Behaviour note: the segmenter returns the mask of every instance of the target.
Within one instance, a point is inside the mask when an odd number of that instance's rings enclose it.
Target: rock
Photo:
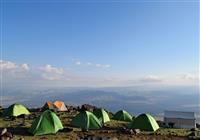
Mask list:
[[[83,104],[81,107],[80,111],[88,111],[93,112],[94,109],[97,109],[97,107],[87,104]]]
[[[7,131],[7,129],[5,128],[1,131],[1,135],[4,135]]]
[[[130,135],[135,134],[133,130],[131,128],[129,131],[129,134],[132,134]]]
[[[76,106],[67,106],[69,114],[70,113],[71,114],[75,112],[80,111],[80,107]]]
[[[140,129],[133,129],[133,131],[136,135],[137,134],[141,133]]]

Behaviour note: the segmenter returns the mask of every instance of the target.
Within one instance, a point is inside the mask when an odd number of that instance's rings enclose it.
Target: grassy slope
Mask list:
[[[4,128],[8,128],[8,130],[14,134],[14,138],[17,140],[18,139],[23,138],[26,140],[35,140],[48,139],[52,140],[57,139],[61,140],[64,139],[74,140],[79,138],[80,136],[91,135],[109,137],[116,137],[120,139],[121,140],[131,139],[140,140],[145,140],[149,139],[154,140],[171,139],[180,140],[188,139],[191,132],[191,131],[184,129],[166,129],[162,128],[157,131],[158,132],[152,133],[142,132],[142,134],[136,135],[125,134],[119,131],[118,132],[119,128],[125,127],[128,123],[111,120],[113,121],[107,123],[105,127],[101,130],[94,130],[86,132],[82,132],[81,130],[77,128],[73,128],[73,131],[69,132],[66,128],[70,128],[69,125],[71,118],[76,114],[70,114],[66,112],[60,112],[56,114],[60,117],[60,118],[65,128],[64,130],[58,132],[57,134],[53,135],[35,136],[31,136],[27,131],[30,127],[33,120],[31,119],[27,119],[25,124],[24,126],[20,126],[21,122],[22,124],[22,119],[20,118],[15,119],[17,120],[11,121],[6,121],[2,119],[4,118],[0,118],[0,129]],[[199,138],[200,140],[200,132],[199,130],[196,139]],[[38,114],[40,113],[36,112],[36,116],[40,115]]]

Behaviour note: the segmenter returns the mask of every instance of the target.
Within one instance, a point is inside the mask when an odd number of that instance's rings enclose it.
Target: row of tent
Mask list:
[[[16,103],[17,104],[13,104],[6,109],[4,113],[5,116],[11,116],[16,117],[23,114],[25,115],[29,115],[30,113],[27,108],[20,104]],[[64,103],[65,102],[60,101],[56,101],[53,103],[49,101],[47,102],[46,102],[44,106],[42,108],[43,110],[50,109],[48,110],[61,111],[67,111],[67,109]]]
[[[93,112],[85,111],[81,112],[72,119],[71,124],[72,126],[79,127],[85,130],[92,129],[100,129],[104,123],[111,121],[110,120],[108,113],[103,109],[98,109]],[[160,128],[159,127],[155,119],[149,114],[142,114],[137,117],[133,119],[129,113],[123,110],[120,110],[114,115],[112,119],[122,121],[126,121],[131,123],[128,124],[128,128],[133,129],[140,129],[146,131],[155,131]]]
[[[103,109],[97,109],[93,111],[95,112],[83,111],[82,111],[75,116],[70,123],[70,126],[81,128],[83,130],[97,129],[101,129],[104,124],[110,121],[110,118],[107,112]],[[29,131],[31,133],[34,135],[54,134],[59,130],[63,129],[63,126],[60,119],[59,118],[55,113],[49,110],[46,110],[38,117],[34,120]],[[159,127],[155,119],[149,114],[142,114],[135,118],[131,118],[133,117],[127,112],[123,110],[119,110],[116,114],[115,113],[112,119],[116,120],[129,122],[128,127],[128,128],[133,129],[138,129],[146,131],[155,131],[160,128]],[[18,116],[23,114],[26,115],[30,114],[30,113],[27,108],[20,104],[13,104],[4,111],[4,115],[7,116]]]

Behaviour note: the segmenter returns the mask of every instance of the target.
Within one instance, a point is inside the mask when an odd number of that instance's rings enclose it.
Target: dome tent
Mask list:
[[[109,115],[108,114],[105,110],[101,108],[102,109],[95,109],[93,113],[99,120],[102,124],[103,124],[110,121]]]
[[[48,110],[46,109],[53,110],[54,109],[54,105],[51,101],[47,101],[42,108],[42,110]]]
[[[96,129],[100,129],[102,126],[101,122],[98,119],[94,114],[88,111],[81,111],[80,113],[75,116],[72,120],[70,124],[72,125],[70,126],[79,127],[83,129],[83,130]]]
[[[30,129],[29,130],[30,133],[34,135],[38,135],[51,134],[55,134],[58,130],[63,129],[63,126],[58,116],[53,112],[49,110],[47,110],[43,112],[39,117],[34,120]]]
[[[142,114],[140,115],[133,120],[134,121],[130,123],[129,128],[138,129],[146,131],[155,131],[160,128],[159,127],[159,126],[154,118],[149,114]]]
[[[54,104],[54,110],[57,111],[67,111],[68,109],[66,107],[64,102],[60,101],[55,101]]]
[[[118,112],[114,114],[113,119],[116,120],[122,121],[131,122],[132,121],[132,117],[128,112],[124,110],[122,110],[118,111]]]
[[[6,109],[5,110],[3,113],[3,116],[12,117],[16,117],[22,115],[29,115],[30,113],[26,107],[18,103],[14,103],[16,104],[13,104]]]

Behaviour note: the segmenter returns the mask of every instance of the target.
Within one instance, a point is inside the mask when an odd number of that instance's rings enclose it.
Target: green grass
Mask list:
[[[76,115],[77,113],[78,112],[74,112],[71,114],[67,112],[58,112],[57,114],[61,120],[65,129],[61,131],[54,135],[33,136],[28,133],[27,131],[30,127],[33,120],[34,119],[26,119],[25,125],[23,126],[19,125],[23,122],[23,118],[17,118],[16,120],[12,121],[8,121],[4,120],[1,116],[0,121],[0,129],[6,128],[11,132],[14,134],[14,139],[19,140],[17,139],[23,138],[26,140],[43,140],[47,139],[52,140],[63,140],[61,139],[67,140],[67,139],[71,140],[75,140],[82,136],[89,135],[101,136],[108,137],[116,137],[120,140],[127,140],[131,139],[136,140],[146,140],[150,139],[155,140],[160,140],[165,139],[172,138],[176,140],[182,140],[190,138],[196,139],[200,139],[200,131],[197,132],[197,136],[195,137],[190,136],[191,132],[190,130],[184,129],[173,129],[161,128],[155,132],[153,133],[146,132],[142,132],[138,135],[134,135],[126,134],[120,131],[121,128],[126,127],[128,123],[114,120],[112,120],[104,125],[106,126],[100,130],[91,130],[87,132],[82,132],[81,129],[77,128],[73,128],[69,126],[72,117]],[[68,132],[66,128],[71,128],[74,130],[72,131]],[[40,112],[33,112],[38,116],[39,116]]]

